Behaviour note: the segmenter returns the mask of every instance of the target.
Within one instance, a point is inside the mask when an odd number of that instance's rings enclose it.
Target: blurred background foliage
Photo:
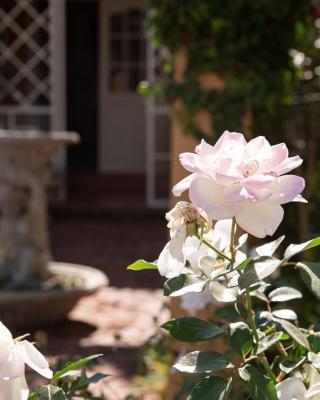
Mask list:
[[[305,161],[299,172],[306,178],[306,197],[311,204],[289,208],[289,216],[284,228],[289,240],[304,241],[319,232],[320,217],[318,211],[320,204],[320,186],[318,182],[320,167],[318,156],[320,109],[320,2],[316,0],[226,0],[222,3],[218,0],[203,1],[191,0],[149,0],[149,11],[145,26],[152,35],[154,46],[163,56],[165,78],[151,84],[145,82],[139,87],[142,94],[155,94],[171,104],[176,100],[182,100],[184,111],[178,115],[185,132],[214,143],[216,137],[201,130],[193,117],[200,111],[210,112],[212,123],[212,131],[219,135],[225,130],[243,131],[243,119],[246,114],[250,116],[250,132],[244,132],[251,136],[264,135],[273,143],[285,140],[293,154],[299,154]],[[174,55],[182,49],[186,49],[187,63],[182,83],[174,79],[173,63]],[[214,74],[224,81],[224,88],[210,89],[201,87],[198,77],[204,74]],[[295,233],[290,238],[290,231]]]

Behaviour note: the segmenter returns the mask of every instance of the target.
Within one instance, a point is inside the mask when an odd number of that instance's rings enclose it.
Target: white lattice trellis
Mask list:
[[[65,36],[64,38],[65,0],[0,0],[0,128],[13,129],[31,129],[40,131],[65,130],[65,109],[64,88],[65,84],[64,69]],[[64,168],[65,162],[65,157],[62,151],[54,160],[54,169],[56,178]],[[60,192],[63,191],[58,177],[57,183]]]

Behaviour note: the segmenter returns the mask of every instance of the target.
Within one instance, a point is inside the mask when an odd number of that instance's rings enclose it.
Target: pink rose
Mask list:
[[[288,149],[284,143],[271,146],[265,137],[261,136],[247,142],[241,133],[225,131],[214,146],[209,145],[203,139],[200,145],[196,147],[195,153],[181,153],[180,158],[181,165],[192,173],[173,187],[173,195],[180,196],[182,192],[189,189],[189,196],[192,202],[203,209],[212,219],[217,220],[235,217],[239,226],[249,233],[260,238],[273,234],[283,219],[283,210],[281,205],[292,201],[305,201],[300,194],[305,186],[304,178],[294,175],[283,175],[302,164],[302,159],[298,156],[288,158]]]

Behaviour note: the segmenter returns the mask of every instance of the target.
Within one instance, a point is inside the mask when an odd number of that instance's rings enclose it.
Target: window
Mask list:
[[[127,12],[121,13],[115,13],[110,16],[109,27],[109,90],[114,93],[135,92],[140,81],[145,80],[145,48],[146,44],[144,36],[143,26],[144,12],[137,8],[130,8]]]

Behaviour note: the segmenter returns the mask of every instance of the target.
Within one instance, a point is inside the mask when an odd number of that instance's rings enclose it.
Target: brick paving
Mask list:
[[[163,281],[156,271],[132,272],[126,270],[126,266],[138,258],[152,260],[156,259],[165,242],[167,233],[163,217],[160,213],[118,212],[106,212],[66,214],[60,213],[50,218],[50,232],[52,253],[55,260],[89,265],[103,270],[109,278],[110,286],[89,297],[82,299],[71,314],[68,321],[57,326],[44,328],[47,336],[47,351],[49,355],[70,357],[87,355],[98,352],[104,354],[96,369],[112,376],[93,388],[94,394],[104,395],[107,400],[123,400],[132,391],[132,378],[136,372],[137,365],[142,346],[159,329],[159,325],[170,317],[161,289]],[[138,399],[158,400],[154,395],[150,394]]]

